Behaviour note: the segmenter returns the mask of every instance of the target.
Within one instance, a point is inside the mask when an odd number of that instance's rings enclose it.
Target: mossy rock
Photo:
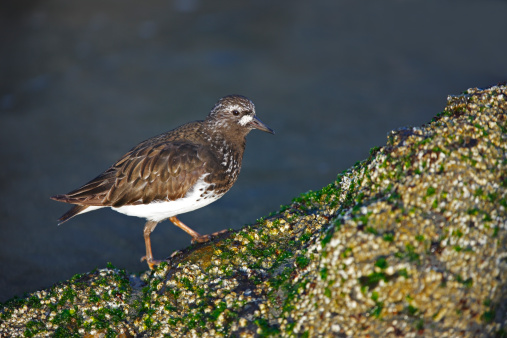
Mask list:
[[[230,231],[208,243],[191,246],[170,258],[157,269],[136,277],[112,266],[75,277],[64,283],[4,303],[0,309],[0,336],[123,336],[170,337],[203,336],[374,336],[418,334],[426,336],[505,336],[507,316],[507,119],[506,86],[496,86],[484,90],[471,88],[460,96],[449,96],[447,106],[428,125],[391,131],[386,146],[373,148],[368,159],[338,175],[337,180],[320,190],[304,193],[275,213],[237,231]]]

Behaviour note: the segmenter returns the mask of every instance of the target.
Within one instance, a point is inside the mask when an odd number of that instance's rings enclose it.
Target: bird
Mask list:
[[[219,99],[205,119],[187,123],[167,132],[148,139],[135,146],[105,171],[84,185],[68,193],[49,197],[54,200],[75,205],[58,219],[59,225],[76,216],[87,212],[107,207],[125,215],[146,218],[143,232],[146,250],[146,254],[140,261],[146,261],[151,270],[162,262],[153,258],[150,235],[158,224],[167,219],[190,235],[193,243],[203,243],[226,230],[206,235],[201,235],[179,220],[176,216],[205,206],[221,198],[235,183],[241,170],[247,135],[251,130],[256,129],[272,134],[276,133],[257,117],[253,102],[244,95],[228,95]]]

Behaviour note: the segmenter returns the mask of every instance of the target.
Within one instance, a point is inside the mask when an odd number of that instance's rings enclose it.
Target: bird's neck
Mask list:
[[[200,131],[203,138],[205,140],[209,143],[213,150],[222,155],[232,152],[234,157],[240,162],[242,158],[246,143],[246,135],[230,130],[223,128],[218,128],[202,128]]]

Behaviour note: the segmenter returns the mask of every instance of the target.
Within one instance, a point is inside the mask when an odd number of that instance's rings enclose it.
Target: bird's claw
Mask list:
[[[162,262],[161,260],[155,260],[151,258],[147,258],[146,256],[143,256],[140,261],[142,262],[146,260],[147,263],[150,269],[152,270]]]
[[[203,243],[207,242],[211,240],[211,236],[209,235],[199,235],[201,236],[196,236],[192,238],[191,242],[192,244],[197,243]]]
[[[222,234],[227,232],[229,230],[225,229],[223,230],[206,235],[201,235],[193,237],[191,242],[192,244],[197,243],[204,243],[209,241],[214,237]]]

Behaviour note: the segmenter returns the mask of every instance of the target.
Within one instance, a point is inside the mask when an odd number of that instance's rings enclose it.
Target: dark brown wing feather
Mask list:
[[[111,167],[103,173],[81,187],[72,191],[67,194],[52,196],[51,199],[63,202],[70,203],[88,205],[99,205],[97,204],[90,203],[95,197],[102,194],[106,191],[110,189],[115,180],[115,171],[113,167]]]
[[[146,204],[156,200],[174,200],[184,196],[187,192],[205,172],[206,163],[216,164],[217,159],[201,145],[177,141],[175,142],[162,142],[158,144],[149,143],[141,144],[126,154],[114,165],[103,173],[80,188],[65,195],[58,195],[51,198],[59,201],[86,206],[109,206],[116,207],[132,204]]]

